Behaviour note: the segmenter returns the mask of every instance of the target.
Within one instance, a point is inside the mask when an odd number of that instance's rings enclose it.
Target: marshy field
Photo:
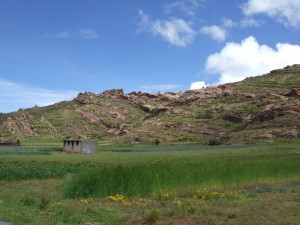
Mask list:
[[[212,147],[191,145],[187,146],[149,146],[139,145],[117,146],[102,142],[98,142],[98,150],[96,154],[69,154],[62,152],[62,142],[54,140],[21,140],[22,147],[0,147],[0,221],[5,221],[17,225],[28,224],[32,225],[53,224],[115,225],[126,224],[172,224],[176,225],[213,224],[299,224],[300,218],[300,139],[293,140],[280,140],[265,144],[221,146]]]

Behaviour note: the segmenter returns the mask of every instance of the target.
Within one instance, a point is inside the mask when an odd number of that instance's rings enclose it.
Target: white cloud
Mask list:
[[[82,38],[87,39],[96,39],[98,38],[98,34],[93,30],[82,28],[83,29],[79,29],[79,34]]]
[[[287,65],[300,63],[299,55],[300,55],[300,45],[293,45],[286,43],[278,43],[274,49],[266,45],[260,45],[254,37],[250,36],[242,41],[241,43],[232,43],[234,42],[227,43],[225,47],[218,53],[208,56],[206,63],[206,71],[209,73],[220,74],[219,83],[225,83],[239,81],[249,76],[261,75],[274,69],[281,68]]]
[[[202,4],[207,0],[177,0],[173,2],[168,4],[166,4],[164,5],[164,9],[167,14],[170,14],[174,12],[175,11],[183,12],[185,14],[189,16],[194,16],[198,10],[199,7],[204,5]]]
[[[43,89],[38,89],[15,83],[3,80],[0,79],[0,112],[9,112],[18,110],[20,108],[27,108],[35,106],[33,105],[44,106],[49,105],[61,101],[65,100],[69,100],[73,98],[77,95],[77,92],[71,91],[55,91]]]
[[[236,26],[237,25],[236,22],[232,21],[234,20],[228,19],[224,19],[223,22],[223,27],[228,28],[232,28]]]
[[[222,42],[226,40],[227,36],[228,30],[238,25],[237,24],[237,23],[230,19],[225,19],[227,18],[223,19],[223,22],[221,26],[214,25],[208,26],[203,26],[200,30],[201,33],[206,35],[210,37],[210,38],[219,42]]]
[[[192,28],[190,23],[182,19],[172,18],[171,18],[167,20],[151,20],[147,14],[146,14],[141,10],[139,10],[140,22],[140,31],[149,32],[153,34],[155,36],[159,36],[164,40],[173,45],[180,47],[185,47],[193,42],[197,34]]]
[[[204,34],[209,36],[211,38],[217,41],[225,41],[226,37],[226,30],[218,26],[214,25],[210,26],[205,26],[201,28],[200,32]]]
[[[242,9],[244,14],[248,16],[254,15],[257,14],[266,14],[266,15],[275,19],[279,22],[284,24],[286,26],[298,28],[300,27],[300,1],[298,0],[249,0],[243,5]]]
[[[240,26],[243,27],[258,27],[262,26],[264,22],[260,20],[257,20],[251,17],[249,17],[242,19],[240,22]]]
[[[174,90],[182,87],[182,85],[170,84],[166,84],[168,85],[151,85],[141,86],[141,87],[144,91],[153,92],[162,92]]]
[[[193,82],[190,86],[190,90],[200,89],[204,87],[205,87],[209,86],[204,82],[206,81],[201,81],[197,82]]]

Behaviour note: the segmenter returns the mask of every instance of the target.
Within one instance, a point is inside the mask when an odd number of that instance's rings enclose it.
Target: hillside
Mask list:
[[[120,89],[106,91],[100,94],[96,94],[89,92],[81,93],[71,101],[65,101],[45,107],[36,107],[6,114],[0,114],[0,139],[21,138],[25,137],[57,139],[72,138],[95,138],[101,140],[109,140],[117,142],[130,142],[134,140],[145,141],[153,141],[157,139],[161,142],[198,142],[204,144],[214,137],[224,143],[254,142],[261,140],[280,138],[291,138],[300,137],[300,65],[292,65],[258,77],[247,78],[243,81],[239,82],[176,93],[152,94],[141,92],[134,92],[126,94]]]

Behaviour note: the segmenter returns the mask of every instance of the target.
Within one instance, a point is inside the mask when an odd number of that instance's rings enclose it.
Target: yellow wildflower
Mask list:
[[[108,197],[106,197],[114,202],[118,202],[119,203],[123,201],[123,199],[124,201],[126,197],[124,195],[116,194],[117,195],[113,195]]]
[[[85,204],[90,204],[88,203],[92,202],[92,198],[84,198],[80,200],[81,202]]]

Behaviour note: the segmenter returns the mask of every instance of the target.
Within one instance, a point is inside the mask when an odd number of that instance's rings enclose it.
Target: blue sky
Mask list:
[[[177,91],[199,88],[204,86],[237,81],[249,76],[259,75],[290,64],[300,63],[300,0],[230,0],[226,1],[212,0],[153,0],[149,1],[133,0],[122,1],[108,0],[0,0],[0,112],[8,112],[37,105],[42,106],[74,98],[79,92],[88,91],[100,93],[108,89],[123,88],[125,92],[138,91],[156,92]]]

